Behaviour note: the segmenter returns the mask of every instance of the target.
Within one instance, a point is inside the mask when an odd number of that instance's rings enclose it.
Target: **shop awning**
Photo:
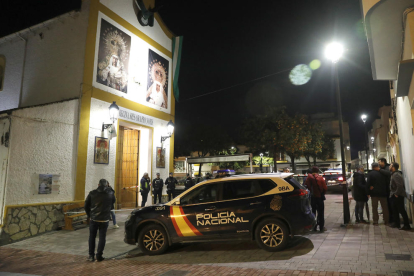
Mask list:
[[[217,156],[199,157],[187,158],[187,163],[190,164],[214,163],[227,162],[235,162],[250,161],[250,154],[239,154],[235,155],[223,155]]]

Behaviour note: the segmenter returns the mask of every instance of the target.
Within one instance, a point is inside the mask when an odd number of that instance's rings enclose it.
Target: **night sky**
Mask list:
[[[240,141],[239,128],[244,118],[260,113],[267,106],[285,105],[291,114],[298,112],[308,114],[320,112],[336,112],[336,103],[330,63],[324,57],[323,51],[326,44],[334,40],[342,42],[347,50],[344,57],[339,64],[339,73],[343,116],[350,126],[352,158],[357,158],[357,150],[362,150],[364,146],[364,130],[360,115],[365,112],[369,117],[368,122],[369,127],[377,115],[378,108],[384,105],[391,105],[387,81],[373,81],[366,38],[364,34],[359,0],[305,0],[253,1],[249,2],[233,1],[209,1],[157,0],[157,5],[164,5],[159,12],[167,25],[175,34],[184,36],[184,41],[179,82],[180,98],[176,106],[176,139],[179,144],[182,137],[191,136],[191,130],[196,126],[225,128],[236,142]],[[28,1],[24,0],[2,1],[0,10],[0,37],[56,16],[70,10],[78,8],[80,0],[55,1],[47,0]],[[299,64],[308,64],[316,58],[322,62],[321,67],[313,72],[311,80],[306,84],[299,86],[292,85],[288,78],[290,69]],[[215,91],[219,91],[205,96],[200,96]]]

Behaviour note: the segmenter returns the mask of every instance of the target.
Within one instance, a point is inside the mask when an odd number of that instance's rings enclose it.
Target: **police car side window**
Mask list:
[[[223,185],[223,200],[239,199],[257,196],[263,194],[276,187],[276,184],[269,180],[242,180],[238,181],[224,182]]]
[[[218,189],[218,184],[214,183],[216,184],[209,184],[201,186],[195,189],[181,198],[181,204],[189,204],[208,203],[217,201]]]

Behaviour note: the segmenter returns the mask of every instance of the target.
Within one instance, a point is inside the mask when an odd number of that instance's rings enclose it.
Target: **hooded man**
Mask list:
[[[164,185],[163,181],[160,177],[160,173],[156,173],[156,177],[157,178],[153,179],[152,187],[153,185],[154,200],[154,204],[157,204],[157,196],[158,198],[159,203],[161,203],[162,193],[163,185]]]
[[[174,195],[176,184],[178,184],[178,183],[177,179],[173,177],[173,172],[171,172],[170,171],[169,176],[165,181],[165,185],[167,185],[168,202],[169,200],[170,202],[173,197],[174,199]]]
[[[105,179],[101,179],[98,184],[98,188],[90,192],[85,200],[85,204],[84,208],[88,218],[90,219],[90,223],[89,228],[90,228],[89,243],[89,261],[95,261],[95,242],[98,230],[99,230],[99,241],[96,256],[96,261],[100,262],[104,260],[104,257],[102,257],[104,248],[106,243],[106,234],[110,218],[111,208],[115,201],[114,193],[112,189],[108,187],[108,181]]]
[[[325,181],[322,176],[319,176],[318,171],[319,173],[319,168],[315,166],[312,169],[312,173],[307,175],[308,176],[304,184],[311,193],[311,203],[312,211],[315,217],[317,213],[317,223],[314,228],[314,231],[316,231],[319,224],[320,232],[325,232],[324,225],[324,203],[325,197],[324,195],[327,191],[327,187]]]

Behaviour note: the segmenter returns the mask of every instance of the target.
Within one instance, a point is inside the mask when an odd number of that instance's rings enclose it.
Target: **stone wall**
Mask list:
[[[64,225],[64,214],[62,209],[65,204],[51,204],[47,205],[43,205],[20,207],[9,207],[7,211],[6,218],[0,237],[0,245],[7,244],[13,242],[50,231],[56,230]],[[85,217],[78,217],[73,221],[82,219]],[[71,211],[77,211],[76,209]]]

